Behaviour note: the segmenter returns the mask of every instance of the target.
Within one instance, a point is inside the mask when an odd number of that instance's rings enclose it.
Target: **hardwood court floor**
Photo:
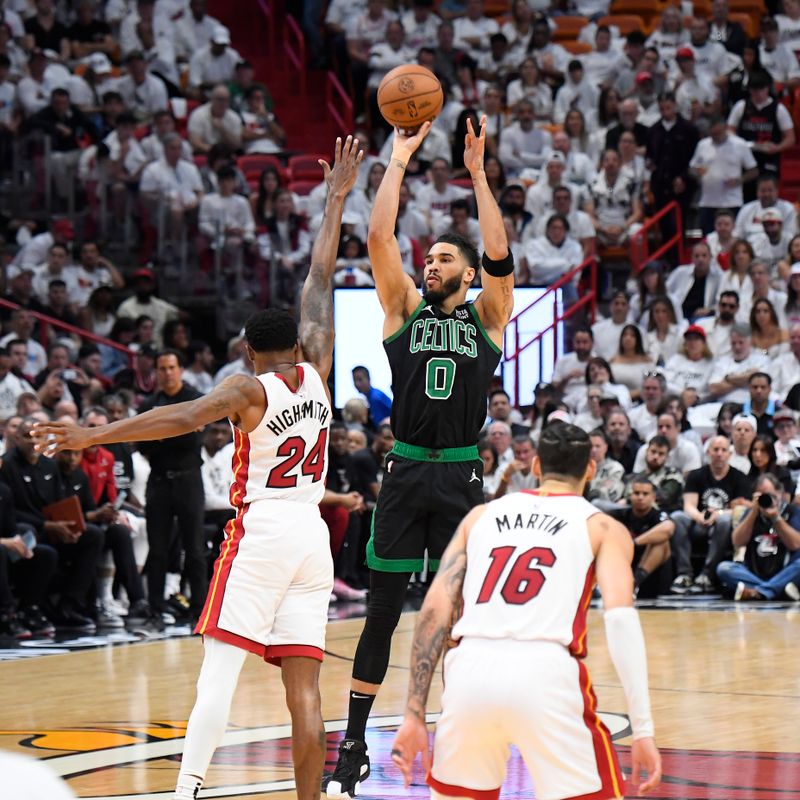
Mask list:
[[[666,780],[654,797],[711,800],[800,800],[800,674],[797,644],[800,639],[800,608],[760,611],[750,608],[725,611],[645,610],[641,614],[648,645],[652,701],[659,745],[664,749]],[[193,637],[114,647],[0,664],[0,746],[48,759],[79,797],[169,799],[203,650],[199,638]],[[243,796],[281,800],[294,798],[286,712],[279,671],[249,657],[234,702],[226,744],[216,755],[203,796]],[[395,638],[389,675],[374,708],[375,729],[369,735],[374,774],[364,786],[363,798],[427,798],[420,773],[416,785],[405,792],[387,754],[402,709],[407,677],[407,658],[415,614],[404,614]],[[342,734],[351,664],[362,622],[356,619],[329,624],[327,657],[322,672],[323,713],[329,727],[329,768],[335,760],[335,747]],[[591,611],[588,661],[599,701],[626,764],[627,724],[623,694],[606,650],[600,614]],[[518,757],[512,760],[502,798],[534,798]],[[441,685],[435,680],[429,710],[438,712]]]

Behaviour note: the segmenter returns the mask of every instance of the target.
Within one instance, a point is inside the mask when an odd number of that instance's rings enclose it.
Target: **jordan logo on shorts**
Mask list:
[[[473,482],[474,481],[480,482],[481,479],[477,476],[475,469],[473,467],[471,476],[469,482]]]

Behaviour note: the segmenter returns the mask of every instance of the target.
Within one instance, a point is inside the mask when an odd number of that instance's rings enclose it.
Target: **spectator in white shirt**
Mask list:
[[[626,242],[629,236],[641,227],[640,222],[643,216],[643,208],[635,182],[621,173],[621,158],[615,150],[607,150],[602,154],[601,171],[592,183],[590,189],[592,204],[591,210],[587,208],[593,220],[597,234],[598,242],[601,246],[614,246]]]
[[[199,231],[210,240],[213,249],[223,248],[229,251],[241,251],[242,244],[251,244],[255,239],[255,226],[249,201],[244,197],[235,193],[237,174],[233,166],[227,165],[218,170],[218,191],[204,196],[200,204],[199,217]]]
[[[26,379],[18,376],[11,371],[11,360],[5,346],[0,351],[0,420],[3,424],[17,413],[17,401],[22,394],[28,393],[35,394],[34,389]]]
[[[133,51],[128,57],[126,62],[128,74],[117,83],[116,89],[122,97],[127,110],[133,113],[139,122],[149,122],[157,111],[166,110],[168,106],[168,93],[163,80],[148,72],[147,63],[141,51]]]
[[[603,87],[612,85],[615,78],[622,65],[622,55],[616,50],[611,48],[611,31],[606,25],[597,26],[595,34],[595,43],[593,51],[582,56],[581,60],[585,69],[587,81],[599,89]]]
[[[27,344],[27,363],[23,370],[25,375],[35,376],[47,365],[47,356],[44,347],[32,337],[35,324],[35,320],[30,311],[24,308],[16,308],[11,311],[9,326],[9,332],[0,341],[0,347],[7,347],[11,341],[21,340]]]
[[[51,245],[48,255],[47,262],[37,267],[34,272],[32,281],[34,293],[43,306],[48,304],[49,285],[52,280],[63,280],[67,289],[68,304],[75,305],[78,301],[78,288],[76,270],[70,263],[69,249],[63,244],[58,242]]]
[[[422,47],[435,47],[437,39],[436,34],[441,21],[439,17],[433,10],[433,0],[414,0],[411,8],[404,12],[401,19],[406,35],[406,44],[415,51]]]
[[[573,147],[569,135],[564,131],[555,131],[552,136],[552,150],[561,152],[565,159],[564,181],[580,186],[588,186],[594,179],[597,173],[595,165],[590,157]]]
[[[560,214],[567,218],[570,226],[570,236],[581,244],[584,259],[595,253],[596,236],[594,226],[590,216],[584,212],[574,207],[573,190],[567,185],[561,185],[553,189],[552,196],[552,212],[544,213],[527,224],[523,231],[523,242],[532,236],[540,236],[544,234],[547,223],[552,213]]]
[[[140,191],[144,199],[157,206],[153,211],[161,209],[170,214],[171,223],[168,227],[173,238],[178,237],[182,229],[185,214],[195,212],[203,196],[202,178],[195,164],[182,159],[182,141],[178,135],[173,133],[164,138],[164,158],[150,164],[144,170],[140,184]]]
[[[757,177],[757,166],[752,151],[742,139],[729,133],[724,119],[717,117],[712,119],[709,131],[710,135],[699,142],[690,163],[690,171],[701,183],[701,191],[699,201],[699,224],[705,235],[713,230],[715,213],[718,208],[739,209],[743,203],[743,184]]]
[[[137,32],[137,26],[143,21],[152,25],[156,38],[163,37],[171,38],[173,34],[173,25],[171,19],[163,14],[155,14],[155,0],[136,0],[136,11],[130,11],[121,22],[119,33],[119,45],[123,59],[136,50],[140,49],[141,45]]]
[[[618,352],[621,332],[628,322],[630,305],[626,291],[619,290],[614,292],[609,304],[610,317],[595,323],[592,327],[592,331],[594,338],[594,353],[610,361]]]
[[[572,344],[572,352],[564,354],[557,359],[554,368],[552,381],[555,389],[561,393],[564,400],[573,410],[578,404],[585,401],[587,383],[585,379],[587,365],[593,354],[594,340],[592,332],[589,328],[580,328],[573,333]]]
[[[563,83],[568,64],[571,59],[569,54],[561,45],[551,42],[551,31],[547,19],[539,19],[534,24],[529,48],[529,52],[536,60],[545,82],[554,89]]]
[[[187,352],[187,365],[183,373],[183,381],[190,385],[203,394],[210,392],[214,386],[212,373],[214,362],[214,356],[210,347],[205,341],[197,340],[191,340]]]
[[[697,72],[695,54],[692,48],[685,46],[677,49],[676,62],[677,69],[673,84],[676,102],[681,116],[693,123],[707,126],[713,115],[719,112],[720,104],[720,97],[719,90],[708,76]]]
[[[453,21],[455,40],[455,46],[468,52],[474,60],[478,61],[482,53],[489,51],[489,37],[499,31],[499,26],[495,19],[484,16],[484,0],[466,0],[466,14],[457,18]]]
[[[533,104],[535,119],[548,121],[552,118],[553,106],[553,96],[551,87],[540,78],[540,70],[535,58],[529,56],[522,61],[519,68],[520,77],[509,82],[506,91],[508,108],[515,113],[518,105],[524,99],[528,100]]]
[[[566,81],[557,91],[553,113],[553,121],[557,124],[563,124],[567,112],[573,108],[579,109],[587,117],[597,108],[599,96],[597,88],[597,82],[588,71],[584,71],[584,66],[577,58],[569,61]]]
[[[241,61],[241,57],[237,51],[231,47],[230,33],[226,27],[218,26],[213,32],[209,42],[191,56],[189,71],[189,90],[192,96],[200,98],[211,92],[212,88],[219,84],[230,82],[233,78],[236,65]]]
[[[435,237],[448,233],[455,233],[465,238],[472,243],[478,252],[482,252],[483,248],[480,225],[476,219],[470,216],[470,205],[466,199],[458,199],[451,202],[450,214],[439,218],[434,222],[433,232]]]
[[[230,489],[233,479],[231,449],[227,446],[231,439],[231,431],[227,421],[223,420],[207,424],[203,434],[203,445],[201,449],[202,464],[201,469],[204,499],[204,527],[212,544],[212,549],[215,553],[223,539],[223,532],[228,521],[234,517],[235,513],[229,502]],[[185,382],[188,370],[184,370],[183,377]]]
[[[436,218],[449,213],[451,201],[469,196],[470,192],[463,188],[449,183],[450,173],[450,164],[445,158],[435,158],[431,164],[430,173],[431,182],[421,186],[415,191],[416,197],[416,207],[426,215],[432,224],[435,222]]]
[[[710,29],[708,21],[702,18],[696,17],[690,22],[690,46],[695,55],[695,65],[697,73],[700,77],[705,77],[715,85],[719,86],[725,84],[729,61],[727,52],[724,46],[716,41],[709,39]]]
[[[762,231],[749,235],[747,241],[751,244],[756,258],[765,262],[769,269],[771,277],[777,277],[777,264],[786,257],[790,242],[793,236],[783,230],[783,219],[780,211],[776,208],[768,208],[760,215],[762,224]]]
[[[788,89],[792,89],[800,85],[800,67],[793,51],[785,45],[779,42],[779,30],[778,25],[774,18],[766,16],[761,19],[760,28],[761,38],[759,46],[759,55],[761,66],[771,75],[773,80]]]
[[[245,93],[245,106],[240,112],[244,124],[242,130],[242,139],[245,153],[276,153],[283,151],[286,141],[286,133],[273,113],[267,109],[265,89],[257,84],[249,87]]]
[[[163,110],[155,113],[153,120],[152,133],[142,139],[139,143],[149,163],[163,158],[164,152],[163,142],[166,136],[175,132],[175,120],[170,110]],[[191,146],[187,141],[182,139],[182,159],[193,161],[193,156]]]
[[[111,193],[111,204],[116,222],[122,225],[126,211],[126,199],[129,192],[137,187],[142,172],[148,160],[134,135],[136,127],[136,120],[132,113],[124,112],[118,117],[116,127],[103,141],[108,150],[108,156],[102,171],[102,178]]]
[[[52,78],[46,74],[48,65],[47,58],[41,50],[36,49],[31,53],[28,65],[28,75],[22,78],[17,86],[17,99],[24,116],[29,117],[49,104],[51,91],[62,83]]]
[[[230,109],[230,93],[227,87],[223,85],[217,85],[211,92],[209,101],[195,109],[189,117],[188,124],[189,141],[196,152],[207,153],[214,144],[220,143],[226,145],[232,150],[237,150],[241,147],[243,123],[240,117]]]
[[[753,373],[770,369],[768,356],[753,351],[751,345],[751,330],[749,324],[737,323],[731,327],[730,339],[731,345],[731,356],[716,359],[709,378],[709,393],[713,398],[722,402],[745,403],[749,398],[749,378]]]
[[[189,61],[194,53],[205,47],[211,38],[216,28],[221,26],[220,22],[206,13],[207,9],[207,0],[189,0],[188,7],[188,13],[184,13],[175,26],[175,47],[177,57],[185,61]]]
[[[517,104],[516,115],[517,121],[505,129],[501,139],[498,156],[509,176],[515,176],[527,167],[538,168],[543,164],[546,150],[551,145],[551,137],[549,133],[534,126],[535,112],[533,104],[528,99],[523,99]]]
[[[142,316],[146,316],[152,320],[153,330],[153,342],[156,347],[163,346],[163,329],[166,323],[180,318],[180,312],[177,307],[155,295],[156,287],[156,279],[155,274],[150,268],[141,268],[133,272],[131,278],[134,289],[134,294],[126,299],[118,308],[118,317],[127,317],[135,320]]]
[[[760,175],[757,181],[756,199],[743,205],[737,214],[733,233],[736,238],[746,238],[762,230],[762,214],[768,209],[777,208],[783,218],[783,230],[793,236],[798,232],[797,217],[797,209],[793,203],[778,197],[778,178],[774,175]]]
[[[524,274],[526,269],[530,285],[545,286],[552,284],[583,261],[583,251],[579,243],[569,235],[571,228],[566,217],[557,213],[550,216],[547,222],[545,235],[528,241],[524,249],[525,263],[522,268]],[[565,306],[571,306],[577,299],[577,284],[581,274],[577,274],[569,281],[562,286],[562,297]]]
[[[800,382],[800,325],[795,324],[789,330],[789,343],[790,351],[780,355],[772,363],[769,370],[773,380],[773,390],[781,400],[785,400],[786,396],[791,388]]]
[[[551,150],[544,165],[544,170],[540,175],[538,181],[527,190],[525,208],[533,215],[535,220],[547,214],[553,210],[553,191],[564,183],[565,159],[561,151]],[[577,197],[581,194],[578,187],[570,187]]]

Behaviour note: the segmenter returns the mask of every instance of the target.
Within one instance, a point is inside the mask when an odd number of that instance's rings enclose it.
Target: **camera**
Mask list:
[[[64,381],[70,381],[74,380],[77,376],[77,371],[74,369],[66,369],[61,371],[60,378]]]
[[[758,497],[758,505],[764,509],[768,509],[772,507],[774,502],[772,495],[764,493]]]

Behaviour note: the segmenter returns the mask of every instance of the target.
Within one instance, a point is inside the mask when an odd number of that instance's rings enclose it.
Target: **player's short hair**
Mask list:
[[[467,265],[477,271],[478,271],[480,263],[480,258],[477,250],[471,242],[458,234],[448,232],[441,235],[437,238],[435,243],[446,243],[454,245],[458,248],[459,254],[467,261]]]
[[[541,433],[538,448],[538,455],[541,467],[542,476],[546,477],[551,475],[577,479],[582,478],[586,472],[590,457],[591,445],[589,435],[582,429],[570,423],[547,426]]]
[[[245,323],[244,333],[247,344],[257,353],[286,351],[293,348],[298,341],[298,328],[296,320],[285,310],[270,308],[252,314]]]
[[[630,482],[630,486],[637,485],[646,485],[655,492],[656,487],[654,483],[648,477],[643,474],[639,473],[639,474],[634,475]]]

